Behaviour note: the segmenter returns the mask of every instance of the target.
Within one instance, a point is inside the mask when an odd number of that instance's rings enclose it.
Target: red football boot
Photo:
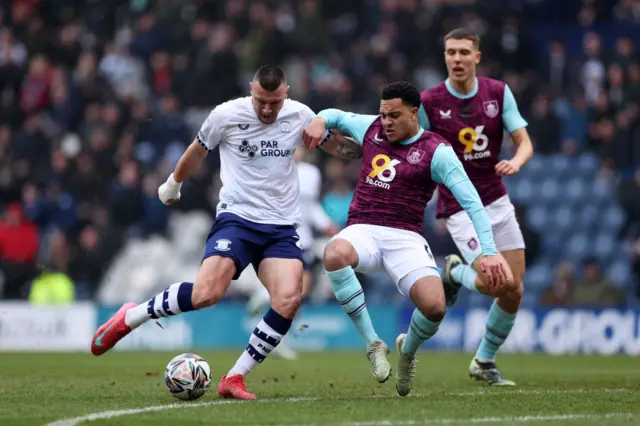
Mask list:
[[[242,400],[256,400],[256,395],[248,392],[245,386],[244,381],[244,377],[241,375],[235,375],[230,377],[223,376],[219,384],[218,391],[220,397],[225,398],[230,398]]]
[[[91,351],[96,357],[106,352],[115,346],[117,342],[130,333],[132,329],[125,323],[125,315],[128,310],[137,306],[135,303],[126,303],[116,312],[117,313],[98,329],[93,338],[91,345]]]

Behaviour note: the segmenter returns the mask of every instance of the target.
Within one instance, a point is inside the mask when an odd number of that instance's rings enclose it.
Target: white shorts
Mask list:
[[[499,252],[525,248],[524,239],[515,215],[515,209],[508,196],[507,194],[485,207],[485,209],[491,221],[494,240],[496,248]],[[470,264],[481,254],[481,249],[478,237],[468,215],[464,210],[453,215],[446,219],[446,226],[457,247],[467,263]]]
[[[359,257],[358,265],[355,270],[362,273],[371,274],[378,272],[384,269],[388,275],[394,282],[402,295],[408,296],[411,288],[416,281],[425,276],[433,276],[440,277],[435,261],[427,242],[421,235],[411,231],[366,224],[357,224],[346,227],[332,239],[345,239],[353,246]]]

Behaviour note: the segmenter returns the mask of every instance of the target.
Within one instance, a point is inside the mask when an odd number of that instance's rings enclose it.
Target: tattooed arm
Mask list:
[[[331,134],[328,138],[326,142],[321,145],[321,149],[330,155],[349,160],[358,159],[362,157],[362,146],[354,139],[343,134],[343,133],[336,130],[331,130]]]

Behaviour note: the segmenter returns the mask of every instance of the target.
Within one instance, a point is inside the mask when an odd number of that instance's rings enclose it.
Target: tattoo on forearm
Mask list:
[[[362,150],[360,146],[357,146],[352,143],[345,144],[337,143],[336,153],[341,156],[353,159],[357,159],[362,157]]]

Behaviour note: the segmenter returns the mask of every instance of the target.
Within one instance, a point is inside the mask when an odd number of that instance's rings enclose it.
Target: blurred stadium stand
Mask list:
[[[156,192],[212,107],[228,99],[246,94],[252,73],[262,63],[278,63],[287,70],[292,96],[318,110],[329,107],[369,113],[377,110],[379,90],[386,81],[405,79],[427,89],[445,79],[441,35],[462,23],[482,34],[484,55],[479,74],[504,79],[515,94],[537,150],[535,157],[518,175],[505,179],[512,199],[517,204],[528,247],[525,305],[582,303],[579,286],[593,286],[625,297],[595,298],[590,303],[636,306],[640,273],[640,67],[635,46],[640,40],[640,2],[636,0],[493,0],[331,0],[268,1],[230,0],[0,0],[0,241],[1,297],[9,299],[27,299],[33,283],[62,274],[74,282],[75,298],[105,301],[142,300],[173,281],[194,278],[215,207],[219,187],[217,155],[210,155],[205,166],[185,186],[181,203],[169,210],[158,201]],[[325,173],[323,206],[338,223],[352,192],[359,164],[344,164],[319,154],[312,159]],[[430,205],[425,214],[426,236],[435,254],[441,257],[456,249]],[[366,280],[370,300],[397,301],[395,287],[379,276]],[[461,303],[484,306],[490,299],[469,293]],[[503,146],[505,157],[513,152],[508,138]]]

